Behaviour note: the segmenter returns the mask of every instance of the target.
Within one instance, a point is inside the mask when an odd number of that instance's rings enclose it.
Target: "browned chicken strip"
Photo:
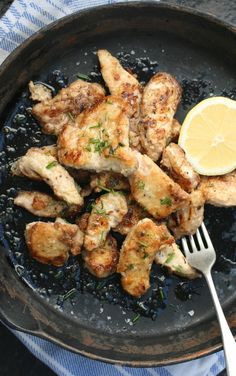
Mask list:
[[[205,200],[204,196],[199,189],[194,191],[190,194],[190,203],[185,207],[172,214],[169,218],[168,223],[168,227],[173,233],[175,238],[178,239],[186,235],[194,234],[199,226],[200,226],[203,220],[204,212],[204,206]]]
[[[116,227],[121,221],[124,216],[127,212],[127,203],[125,198],[122,194],[118,193],[111,193],[113,192],[102,195],[95,202],[88,220],[88,223],[85,234],[84,246],[87,251],[90,251],[103,245],[110,230],[112,228]]]
[[[170,141],[173,142],[177,143],[178,141],[179,136],[180,132],[181,126],[177,119],[173,119],[172,121],[171,128],[171,132]]]
[[[55,218],[59,216],[64,217],[71,217],[76,215],[80,210],[82,206],[73,205],[69,205],[63,201],[59,200],[55,197],[53,197],[47,194],[36,191],[20,191],[14,200],[14,204],[23,208],[27,210],[36,216],[47,217]]]
[[[141,105],[141,121],[139,125],[141,141],[144,153],[148,155],[152,160],[157,161],[160,157],[164,149],[171,137],[173,117],[175,113],[181,97],[181,87],[174,77],[166,73],[158,73],[153,76],[144,89]]]
[[[171,143],[164,149],[161,162],[161,168],[176,182],[181,186],[181,188],[190,193],[192,191],[197,188],[197,187],[200,182],[200,176],[193,169],[192,165],[186,159],[184,151],[176,144]]]
[[[47,155],[38,148],[32,148],[27,151],[26,155],[20,158],[17,162],[17,167],[21,174],[25,176],[33,179],[37,178],[46,182],[52,189],[57,197],[58,197],[69,204],[82,205],[83,203],[83,199],[79,193],[80,187],[76,185],[73,179],[69,174],[64,167],[62,167],[54,157],[50,155]]]
[[[58,222],[53,223],[49,222],[32,222],[26,226],[25,236],[27,245],[30,253],[33,258],[42,263],[57,266],[62,266],[67,260],[70,252],[74,255],[79,254],[83,243],[83,234],[78,227],[78,226],[70,224]]]
[[[140,137],[138,127],[140,111],[140,105],[142,93],[142,87],[134,75],[133,75],[122,67],[119,61],[106,50],[98,50],[98,57],[100,62],[102,75],[105,82],[108,87],[111,94],[121,97],[125,100],[126,104],[126,111],[130,119],[130,130],[129,132],[130,146],[135,149],[140,150],[141,145],[140,142]]]
[[[57,159],[57,149],[56,145],[52,145],[48,146],[44,146],[36,149],[39,150],[40,150],[40,152],[46,155],[52,156]],[[21,171],[19,165],[20,167],[20,164],[21,158],[20,158],[14,162],[11,166],[11,171],[13,175],[23,177],[24,175]],[[36,180],[42,180],[42,179],[38,174],[31,172],[31,174],[30,178]],[[31,148],[34,149],[36,148]],[[29,148],[28,151],[30,150]]]
[[[58,139],[58,156],[61,163],[66,166],[71,167],[99,172],[106,171],[112,171],[121,173],[126,176],[133,172],[137,166],[137,160],[135,155],[129,147],[129,141],[128,137],[129,127],[129,120],[124,111],[124,101],[120,98],[111,96],[91,110],[84,113],[82,121],[78,127],[69,125],[64,127]]]
[[[130,189],[128,180],[123,176],[121,174],[110,172],[103,172],[101,173],[92,175],[91,177],[90,186],[95,192],[99,192],[103,190],[108,190],[106,191],[115,190],[128,190]]]
[[[46,101],[50,100],[52,97],[52,91],[46,86],[42,84],[38,83],[33,83],[31,80],[29,83],[30,98],[34,100],[39,102]]]
[[[159,219],[167,217],[171,213],[184,206],[189,202],[189,195],[176,183],[170,178],[147,156],[136,152],[137,157],[139,162],[139,166],[136,172],[133,173],[129,178],[131,192],[136,201],[150,213],[155,218]]]
[[[82,254],[84,261],[84,266],[88,269],[90,273],[99,278],[104,278],[116,272],[116,270],[119,258],[119,254],[116,241],[111,235],[108,235],[104,245],[97,248],[90,252],[84,251],[83,250]]]
[[[134,226],[142,219],[151,217],[149,213],[137,203],[131,195],[127,197],[128,211],[124,216],[122,220],[113,230],[123,235],[127,235],[133,227]]]
[[[194,279],[200,276],[200,275],[187,261],[185,257],[175,242],[173,242],[173,243],[169,245],[165,245],[161,246],[157,253],[156,252],[155,261],[156,263],[161,265],[165,267],[169,270],[170,273],[173,273],[181,277],[184,277],[190,279]]]
[[[32,115],[41,123],[43,132],[47,134],[53,134],[58,135],[65,124],[70,123],[74,123],[76,116],[86,109],[90,108],[104,99],[105,95],[104,89],[98,83],[90,83],[79,79],[72,83],[66,88],[64,88],[53,98],[34,105],[32,109]]]
[[[151,219],[145,218],[137,223],[131,230],[127,236],[122,246],[118,265],[117,272],[121,274],[121,283],[124,290],[134,297],[140,297],[147,291],[150,286],[149,276],[151,267],[156,254],[163,241],[163,233],[165,233],[164,226],[157,226]]]
[[[216,206],[225,207],[236,206],[236,169],[234,171],[228,174],[221,176],[205,177],[201,176],[201,181],[199,189],[203,192],[206,202],[212,205]]]

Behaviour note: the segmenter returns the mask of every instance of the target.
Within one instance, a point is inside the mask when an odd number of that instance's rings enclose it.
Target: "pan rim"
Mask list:
[[[213,23],[228,30],[234,34],[236,34],[236,27],[208,13],[203,12],[183,6],[172,5],[161,2],[148,1],[144,2],[136,1],[131,3],[118,3],[93,7],[67,15],[42,28],[27,39],[19,46],[5,59],[0,68],[0,77],[8,67],[15,59],[21,51],[21,49],[32,43],[34,40],[48,32],[52,29],[64,22],[69,22],[79,16],[84,15],[104,9],[111,8],[123,8],[129,6],[130,8],[134,8],[138,6],[146,8],[152,6],[159,8],[176,11],[183,13],[190,14],[202,18],[211,23]],[[34,334],[40,337],[51,341],[69,350],[86,356],[92,359],[104,361],[109,363],[136,366],[136,367],[145,366],[151,367],[159,365],[175,364],[176,363],[195,359],[201,356],[204,356],[219,350],[222,346],[219,344],[193,354],[187,355],[183,355],[174,359],[157,363],[150,361],[143,361],[139,362],[129,361],[112,360],[87,352],[76,349],[45,333],[39,333],[32,331],[26,331],[30,334]],[[47,304],[36,292],[35,295]],[[55,309],[56,313],[61,313]],[[50,308],[54,309],[51,305]]]

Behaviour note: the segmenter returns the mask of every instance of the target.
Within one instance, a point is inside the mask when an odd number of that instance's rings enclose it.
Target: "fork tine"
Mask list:
[[[210,246],[214,247],[213,246],[213,245],[210,238],[207,230],[205,226],[204,222],[202,222],[201,227],[207,243],[208,248]]]
[[[205,248],[204,243],[203,243],[199,229],[197,229],[196,234],[199,245],[201,249]]]
[[[194,252],[198,250],[197,249],[195,241],[193,237],[193,235],[190,235],[189,237],[192,248],[192,249]]]
[[[186,257],[190,254],[190,253],[187,242],[185,237],[181,237],[183,238],[181,239],[184,252]]]

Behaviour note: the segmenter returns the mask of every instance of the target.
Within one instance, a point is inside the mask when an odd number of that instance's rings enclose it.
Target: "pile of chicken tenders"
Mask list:
[[[149,275],[153,262],[164,266],[172,273],[191,279],[198,277],[198,272],[189,265],[175,241],[182,236],[194,233],[203,220],[205,202],[220,206],[229,206],[236,205],[236,172],[220,177],[204,177],[197,174],[185,157],[184,151],[177,145],[180,125],[174,116],[181,98],[181,87],[174,77],[167,73],[156,73],[143,88],[135,75],[123,68],[119,61],[106,50],[99,50],[97,54],[100,64],[102,76],[111,95],[107,96],[103,87],[99,84],[80,79],[76,80],[53,97],[50,89],[46,85],[30,82],[29,88],[33,102],[32,114],[40,123],[43,133],[57,135],[57,144],[38,148],[31,148],[12,165],[12,174],[44,182],[51,188],[51,195],[36,191],[19,191],[14,203],[37,216],[49,218],[56,218],[54,222],[37,221],[27,224],[25,232],[26,242],[31,256],[40,262],[61,267],[67,260],[70,254],[74,256],[81,254],[85,267],[96,277],[103,278],[117,272],[121,274],[121,283],[124,290],[136,298],[141,296],[150,288]],[[84,212],[84,198],[95,192],[102,192],[94,202],[90,212]],[[124,242],[119,250],[114,232],[124,235]]]

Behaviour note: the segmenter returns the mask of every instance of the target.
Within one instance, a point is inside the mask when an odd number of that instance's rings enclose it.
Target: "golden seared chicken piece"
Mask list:
[[[176,183],[170,178],[147,156],[136,152],[139,164],[138,170],[129,177],[131,192],[135,200],[155,218],[159,219],[167,217],[171,213],[184,206],[189,202],[189,195]]]
[[[36,149],[39,150],[40,150],[41,153],[47,155],[52,156],[57,159],[57,149],[56,145],[52,145],[48,146],[44,146]],[[20,164],[21,158],[20,158],[14,162],[11,167],[11,171],[13,175],[18,176],[22,176],[23,178],[24,174],[21,171],[19,165],[20,167]],[[35,180],[42,180],[40,176],[36,173],[34,175],[32,171],[30,178],[34,179]],[[31,148],[34,149],[36,148]],[[28,151],[30,150],[29,148]]]
[[[94,249],[104,245],[108,232],[109,234],[110,229],[116,227],[122,220],[128,209],[126,200],[124,196],[118,192],[113,194],[112,192],[103,195],[98,198],[93,206],[91,213],[88,220],[88,223],[85,234],[84,246],[87,251],[91,251]]]
[[[90,186],[95,192],[99,192],[103,190],[108,190],[106,191],[115,190],[126,190],[126,191],[130,189],[128,180],[125,177],[118,173],[108,172],[103,172],[101,173],[92,175],[91,177]]]
[[[200,226],[203,220],[204,212],[204,207],[205,199],[200,189],[193,191],[190,195],[190,203],[170,216],[168,222],[168,227],[173,233],[175,238],[178,239],[186,235],[194,234],[199,226]]]
[[[206,202],[212,205],[216,206],[225,207],[236,206],[236,169],[234,171],[223,176],[201,177],[201,181],[199,189],[203,192]]]
[[[92,274],[98,278],[104,278],[116,272],[116,270],[119,258],[119,252],[117,248],[117,243],[115,239],[110,235],[108,235],[104,245],[97,248],[90,252],[84,251],[82,254],[84,261],[84,265],[89,271]]]
[[[26,155],[20,158],[17,162],[17,167],[21,174],[27,177],[34,179],[37,177],[37,180],[42,180],[50,186],[54,192],[56,196],[69,204],[82,205],[83,203],[83,199],[79,193],[80,187],[76,185],[73,179],[69,174],[64,167],[63,167],[58,163],[57,159],[50,155],[47,155],[42,152],[40,148],[32,148],[27,151]]]
[[[173,117],[175,113],[181,97],[181,87],[174,77],[166,73],[156,73],[151,79],[146,86],[143,93],[141,105],[141,121],[139,125],[142,146],[145,154],[147,154],[152,160],[157,161],[160,157],[164,149],[171,137]]]
[[[200,176],[193,169],[192,165],[186,159],[184,151],[176,144],[170,143],[164,150],[162,156],[161,164],[161,168],[176,182],[181,186],[181,188],[190,193],[192,191],[197,188],[200,182]]]
[[[127,197],[126,196],[128,207],[128,211],[124,216],[122,220],[113,230],[123,235],[127,235],[133,227],[134,226],[142,219],[151,217],[149,213],[136,202],[131,195]]]
[[[118,265],[117,272],[121,274],[121,283],[124,290],[134,297],[140,297],[147,291],[150,286],[149,276],[151,267],[156,254],[163,240],[163,226],[157,226],[151,219],[145,218],[137,223],[128,234],[122,246]]]
[[[65,223],[60,221],[55,223],[49,222],[35,222],[29,223],[26,227],[25,236],[27,245],[31,256],[38,261],[45,264],[50,264],[56,266],[62,266],[67,260],[70,252],[74,255],[79,254],[83,243],[83,238],[84,236],[80,229],[76,225]]]
[[[76,215],[80,210],[81,206],[73,205],[69,205],[63,201],[59,200],[55,197],[53,197],[47,194],[36,191],[20,191],[14,200],[14,204],[23,208],[27,210],[33,214],[37,216],[55,218],[59,216],[66,217],[71,217]]]
[[[177,119],[173,119],[172,121],[171,128],[171,134],[170,138],[171,142],[173,142],[177,143],[178,141],[179,136],[180,132],[181,126]]]
[[[171,273],[173,273],[181,277],[184,277],[190,279],[194,279],[198,277],[200,277],[200,275],[187,261],[185,257],[175,242],[171,243],[173,244],[165,245],[161,246],[157,253],[156,252],[155,261],[156,263],[166,267],[169,271]]]
[[[124,111],[124,101],[120,98],[111,96],[101,103],[84,113],[82,120],[79,126],[66,125],[58,138],[58,156],[61,163],[66,166],[78,169],[92,170],[97,172],[106,171],[112,171],[121,173],[126,176],[133,172],[137,166],[137,160],[135,155],[129,147],[129,141],[128,137],[129,127],[129,120]]]
[[[34,105],[32,109],[32,114],[41,124],[43,132],[47,134],[53,134],[58,135],[65,124],[74,124],[76,116],[86,109],[90,108],[104,99],[105,95],[104,89],[98,83],[90,83],[79,79],[72,83],[66,88],[61,89],[59,93],[53,98]]]
[[[47,86],[40,83],[35,83],[31,81],[30,80],[28,87],[29,85],[30,97],[30,98],[34,100],[35,101],[41,102],[50,100],[52,97],[52,92]]]
[[[126,112],[130,120],[130,128],[129,132],[130,146],[135,149],[140,150],[141,146],[140,141],[140,137],[138,127],[140,111],[140,105],[142,94],[142,87],[134,75],[129,72],[122,67],[119,61],[106,50],[98,50],[98,56],[101,67],[101,72],[104,80],[109,89],[110,93],[113,95],[121,97],[125,100],[126,104]]]
[[[76,223],[79,227],[82,232],[85,233],[85,232],[87,228],[88,222],[90,215],[90,213],[88,212],[86,212],[83,214],[78,218],[76,218]]]

